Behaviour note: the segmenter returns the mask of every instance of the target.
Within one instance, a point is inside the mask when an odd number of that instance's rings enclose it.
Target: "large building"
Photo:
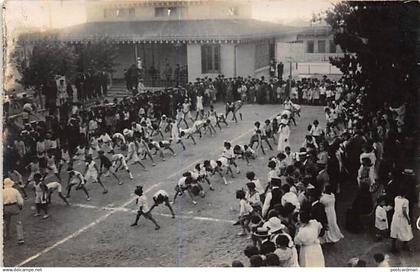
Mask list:
[[[151,66],[158,71],[159,77],[163,78],[168,66],[174,71],[175,67],[179,65],[187,70],[188,80],[192,81],[199,77],[214,77],[222,73],[225,77],[246,76],[259,77],[268,74],[270,60],[276,59],[276,42],[292,37],[296,37],[297,29],[252,19],[252,13],[251,2],[246,0],[155,0],[117,1],[104,0],[100,1],[88,1],[86,8],[87,22],[83,24],[48,33],[55,39],[74,44],[85,43],[101,37],[107,37],[110,41],[118,44],[118,65],[112,75],[112,79],[122,79],[124,75],[124,70],[134,64],[139,65],[143,68],[145,81],[149,83]]]

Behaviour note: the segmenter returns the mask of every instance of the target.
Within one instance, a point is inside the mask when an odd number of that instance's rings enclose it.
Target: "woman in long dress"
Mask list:
[[[290,129],[288,125],[288,121],[283,117],[282,117],[279,128],[278,133],[279,134],[278,141],[278,152],[284,152],[286,147],[289,146]]]
[[[326,185],[325,190],[320,199],[320,201],[325,207],[325,211],[327,216],[328,224],[328,231],[326,231],[325,235],[321,238],[321,242],[326,243],[335,243],[344,237],[339,228],[337,221],[335,207],[335,196],[332,192],[332,185]]]
[[[407,194],[405,190],[401,190],[400,194],[394,198],[394,212],[391,224],[391,229],[390,236],[392,239],[392,252],[398,252],[396,245],[397,240],[403,242],[402,250],[409,250],[408,241],[413,240],[413,234],[411,226],[411,221],[409,215],[409,202],[406,196]]]
[[[300,211],[299,218],[301,225],[295,237],[294,241],[296,245],[300,246],[299,258],[299,262],[301,267],[325,267],[325,262],[319,238],[322,231],[322,225],[318,221],[310,219],[310,215],[308,211]]]

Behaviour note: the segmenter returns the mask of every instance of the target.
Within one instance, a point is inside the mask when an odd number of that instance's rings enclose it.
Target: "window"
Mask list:
[[[128,9],[117,9],[116,11],[116,15],[117,17],[121,17],[123,18],[128,16]]]
[[[337,49],[336,48],[336,43],[335,45],[334,40],[329,40],[329,52],[332,53],[336,53]]]
[[[180,16],[181,12],[181,8],[177,7],[159,7],[155,8],[155,17],[171,17]]]
[[[228,8],[228,15],[231,16],[237,16],[239,15],[239,11],[238,7],[232,7]]]
[[[309,53],[314,53],[314,41],[312,40],[308,40],[307,43],[306,52]]]
[[[202,44],[201,49],[202,72],[203,73],[219,73],[220,71],[220,45],[203,45]]]
[[[127,13],[129,13],[129,17],[135,17],[135,8],[129,8],[129,12]]]
[[[120,9],[105,9],[104,12],[104,18],[114,18],[116,17],[121,18],[134,17],[135,15],[135,9],[133,8],[122,8]]]
[[[326,41],[324,40],[319,40],[318,43],[318,53],[326,53]]]
[[[270,54],[272,53],[270,49],[270,43],[267,41],[261,41],[263,42],[259,42],[256,44],[255,61],[255,69],[258,69],[269,65],[270,63]]]
[[[115,14],[116,10],[114,9],[105,9],[104,12],[104,18],[110,18],[115,17],[116,13]]]

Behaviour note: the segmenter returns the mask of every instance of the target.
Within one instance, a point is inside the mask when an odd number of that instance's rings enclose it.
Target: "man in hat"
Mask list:
[[[13,188],[14,182],[9,178],[4,179],[3,200],[3,204],[4,208],[3,213],[5,224],[5,235],[7,240],[10,235],[10,225],[12,217],[16,215],[16,230],[17,234],[18,244],[24,244],[23,232],[23,228],[21,219],[20,215],[21,209],[22,211],[24,201],[19,191]]]
[[[160,228],[160,227],[152,216],[151,213],[151,209],[149,209],[147,197],[143,194],[143,187],[141,186],[137,186],[134,192],[137,196],[136,203],[138,205],[138,209],[135,221],[134,223],[129,226],[136,226],[142,214],[145,218],[146,218],[153,222],[155,225],[155,230],[161,229]]]

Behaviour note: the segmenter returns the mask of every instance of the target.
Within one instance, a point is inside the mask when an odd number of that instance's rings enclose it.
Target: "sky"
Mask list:
[[[4,0],[6,25],[9,31],[14,33],[23,29],[40,28],[46,29],[51,26],[55,28],[59,28],[81,23],[86,22],[85,5],[89,0]],[[298,21],[307,21],[311,18],[312,14],[331,7],[331,2],[336,0],[261,0],[253,2],[253,16],[257,19],[281,22],[286,24]]]

